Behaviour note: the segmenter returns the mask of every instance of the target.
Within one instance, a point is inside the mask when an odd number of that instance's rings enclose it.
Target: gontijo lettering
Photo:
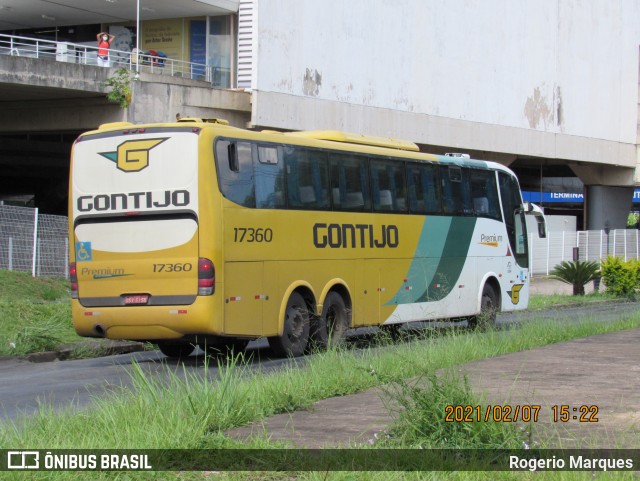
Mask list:
[[[137,209],[144,208],[149,209],[171,207],[183,207],[190,204],[190,193],[186,190],[176,190],[174,191],[166,190],[162,192],[145,192],[102,194],[91,196],[79,196],[76,203],[78,211],[82,212],[101,211],[116,211],[130,209]]]
[[[386,247],[397,248],[399,244],[399,231],[397,225],[382,225],[378,228],[371,224],[332,224],[316,223],[313,227],[313,235],[314,245],[318,248],[382,248]]]

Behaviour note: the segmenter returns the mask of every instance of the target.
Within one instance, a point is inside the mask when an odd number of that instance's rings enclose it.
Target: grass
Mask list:
[[[28,273],[0,270],[0,284],[2,288],[0,295],[0,355],[22,355],[30,353],[51,350],[62,344],[81,341],[72,328],[68,283],[65,279],[38,277],[34,278]]]
[[[515,423],[503,423],[490,420],[485,422],[472,420],[473,416],[465,419],[466,412],[447,412],[447,406],[477,406],[486,405],[485,401],[472,392],[468,379],[452,371],[448,371],[438,376],[431,374],[420,380],[412,383],[402,380],[387,389],[387,395],[393,399],[397,408],[397,419],[383,438],[380,444],[385,447],[432,449],[522,449],[524,440],[523,431],[518,429]]]
[[[34,277],[27,273],[14,271],[0,270],[0,284],[3,288],[0,292],[0,302],[12,302],[21,301],[41,303],[43,302],[64,301],[69,300],[69,290],[68,281],[60,278]]]
[[[528,309],[531,310],[539,310],[554,307],[572,306],[606,301],[619,300],[619,298],[610,294],[593,292],[593,293],[580,296],[556,294],[550,295],[532,295],[529,300]]]

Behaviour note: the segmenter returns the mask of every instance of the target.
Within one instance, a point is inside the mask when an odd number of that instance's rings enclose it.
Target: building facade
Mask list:
[[[568,0],[400,0],[373,2],[366,0],[211,0],[204,2],[141,1],[142,9],[135,13],[136,0],[118,0],[130,12],[113,19],[98,11],[85,24],[115,32],[121,40],[117,50],[140,48],[174,59],[216,67],[215,89],[238,89],[250,96],[250,111],[235,116],[234,123],[244,127],[290,130],[333,129],[412,140],[431,153],[466,152],[477,158],[497,160],[518,172],[525,191],[539,192],[544,206],[545,193],[567,194],[547,203],[550,212],[572,213],[579,218],[579,228],[624,228],[638,177],[640,33],[640,3],[634,0],[595,0],[587,2]],[[147,88],[147,93],[138,95],[127,111],[111,114],[134,122],[165,120],[174,112],[202,116],[217,105],[207,107],[189,100],[189,94],[165,94],[171,87]],[[154,110],[146,107],[150,96],[165,96]],[[81,23],[74,17],[63,23],[79,30]],[[35,8],[39,0],[24,0],[26,7]],[[17,35],[26,30],[13,28],[10,33]],[[89,38],[75,39],[78,43],[93,41]],[[65,0],[69,6],[81,0]]]

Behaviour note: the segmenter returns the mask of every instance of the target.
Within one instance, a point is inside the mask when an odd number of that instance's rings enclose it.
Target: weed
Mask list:
[[[476,419],[475,411],[458,413],[454,407],[477,406],[485,404],[483,399],[479,399],[472,393],[467,377],[462,378],[451,371],[439,376],[431,374],[412,383],[401,381],[385,391],[399,409],[396,414],[397,418],[387,437],[382,439],[381,443],[388,446],[405,447],[415,447],[423,449],[451,448],[462,449],[488,449],[523,448],[522,433],[515,424],[496,422],[492,419],[487,421]]]

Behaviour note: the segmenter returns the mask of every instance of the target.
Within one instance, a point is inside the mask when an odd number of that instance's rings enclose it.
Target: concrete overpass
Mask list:
[[[128,109],[123,109],[105,99],[109,88],[104,86],[104,81],[115,73],[116,69],[16,56],[0,55],[0,102],[3,114],[0,118],[0,199],[8,196],[35,195],[39,207],[45,212],[62,213],[66,212],[66,197],[69,159],[71,144],[79,133],[93,129],[103,123],[118,121],[147,122],[172,121],[178,112],[184,116],[225,118],[234,126],[244,127],[249,123],[251,111],[250,94],[241,90],[213,89],[209,83],[164,75],[141,72],[138,80],[132,81],[132,101]]]

